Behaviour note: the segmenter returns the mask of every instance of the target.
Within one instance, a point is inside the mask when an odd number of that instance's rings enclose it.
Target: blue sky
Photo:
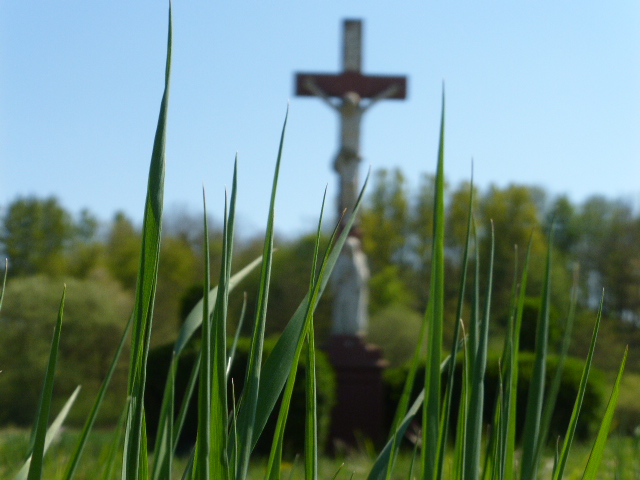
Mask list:
[[[551,194],[567,193],[576,203],[593,194],[624,198],[640,207],[640,4],[634,1],[602,2],[512,2],[337,1],[211,2],[174,0],[174,57],[169,116],[165,209],[201,212],[201,187],[205,184],[210,212],[220,217],[225,186],[230,184],[234,155],[239,155],[239,224],[242,234],[263,230],[280,132],[288,101],[290,105],[276,220],[278,230],[290,236],[314,229],[325,185],[329,185],[330,213],[334,210],[337,179],[330,166],[337,147],[337,115],[318,100],[293,96],[293,76],[296,71],[337,72],[340,68],[342,19],[361,18],[364,22],[364,73],[408,75],[408,100],[382,102],[367,113],[362,127],[363,170],[400,167],[414,188],[421,173],[434,171],[442,85],[446,87],[446,176],[453,186],[469,178],[473,157],[476,183],[481,187],[513,183],[542,186]],[[0,1],[0,207],[21,195],[56,196],[72,213],[86,207],[107,222],[118,209],[141,221],[149,159],[162,91],[168,5],[155,1],[44,1]]]

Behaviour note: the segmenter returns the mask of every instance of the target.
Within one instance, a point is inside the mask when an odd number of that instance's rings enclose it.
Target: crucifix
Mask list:
[[[340,191],[338,201],[338,217],[342,217],[342,227],[353,210],[359,192],[358,169],[361,160],[360,151],[360,127],[363,114],[377,102],[384,99],[406,99],[406,77],[370,75],[361,74],[362,60],[362,20],[344,20],[343,60],[343,73],[337,74],[297,73],[296,78],[296,94],[300,96],[316,96],[337,112],[340,118],[340,146],[333,163],[334,169],[340,174]]]
[[[343,43],[343,72],[338,74],[298,73],[296,77],[296,96],[317,96],[340,115],[340,146],[333,163],[334,168],[340,176],[340,189],[338,199],[338,216],[342,229],[354,208],[359,191],[358,172],[360,160],[360,128],[363,114],[379,101],[385,99],[406,99],[406,77],[394,76],[365,75],[361,73],[362,65],[362,20],[345,20]],[[331,276],[334,287],[334,300],[332,334],[337,335],[360,335],[366,333],[367,321],[369,272],[366,257],[361,247],[357,218]]]

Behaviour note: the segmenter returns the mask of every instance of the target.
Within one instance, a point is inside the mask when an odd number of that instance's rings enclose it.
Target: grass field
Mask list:
[[[608,442],[603,463],[598,478],[604,480],[634,480],[640,478],[640,438],[613,436]],[[364,448],[344,456],[335,458],[324,456],[319,457],[319,477],[330,479],[339,471],[336,480],[361,479],[366,478],[376,458]],[[26,430],[7,428],[0,431],[0,478],[12,478],[23,463],[22,455],[26,451],[30,433]],[[100,477],[103,472],[103,460],[107,453],[112,439],[112,432],[108,430],[96,430],[91,435],[84,458],[75,478],[79,480],[93,480]],[[58,480],[62,478],[64,468],[78,439],[79,431],[63,430],[53,444],[46,458],[43,478],[50,480]],[[591,448],[590,444],[576,444],[573,449],[564,479],[571,480],[581,478]],[[282,478],[296,480],[305,478],[303,461],[283,462],[282,469]],[[411,451],[401,451],[398,460],[397,474],[391,478],[406,480],[411,461]],[[268,458],[257,458],[252,461],[248,478],[254,479],[264,478]],[[543,460],[539,478],[549,478],[553,462],[552,451],[548,450]],[[177,458],[174,467],[173,479],[179,480],[187,462],[187,458]],[[412,478],[418,478],[415,471]],[[118,478],[117,471],[113,478]],[[451,457],[450,451],[447,460]]]

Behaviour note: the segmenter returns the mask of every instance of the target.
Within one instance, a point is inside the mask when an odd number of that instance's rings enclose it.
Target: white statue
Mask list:
[[[368,291],[369,271],[366,257],[361,248],[360,240],[352,236],[347,238],[341,254],[336,263],[331,277],[334,294],[333,311],[332,334],[341,335],[361,335],[366,333],[368,322]]]

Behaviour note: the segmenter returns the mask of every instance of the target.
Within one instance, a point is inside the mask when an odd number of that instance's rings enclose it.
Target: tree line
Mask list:
[[[137,277],[141,229],[120,211],[108,222],[101,222],[87,209],[75,215],[64,208],[56,198],[21,197],[0,209],[0,253],[9,259],[7,290],[0,315],[4,333],[0,341],[0,389],[21,398],[20,390],[44,363],[52,324],[63,282],[68,285],[65,328],[76,330],[63,338],[74,340],[66,348],[70,390],[79,382],[98,385],[103,367],[99,361],[83,364],[76,341],[84,344],[84,353],[99,357],[115,347],[131,307]],[[595,196],[576,204],[566,196],[552,196],[538,187],[511,185],[504,187],[473,188],[473,209],[481,285],[486,283],[492,227],[495,233],[495,258],[492,305],[493,328],[498,335],[506,322],[515,271],[523,266],[527,245],[531,242],[528,290],[533,319],[523,329],[535,329],[535,298],[540,294],[550,230],[553,224],[552,320],[559,330],[569,306],[569,292],[579,264],[579,310],[573,352],[584,357],[582,337],[588,338],[603,289],[605,320],[602,325],[596,362],[607,368],[607,348],[623,341],[640,347],[640,214],[624,201]],[[418,335],[421,319],[428,300],[434,183],[433,176],[423,175],[415,185],[410,185],[400,170],[380,170],[373,177],[360,216],[363,246],[370,262],[370,340],[381,345],[392,365],[402,364]],[[169,210],[165,217],[152,341],[155,346],[173,341],[183,318],[201,296],[204,271],[202,214]],[[312,233],[293,239],[276,238],[267,334],[279,334],[301,301],[308,287],[314,244]],[[446,189],[446,323],[452,330],[467,223],[471,185],[464,183]],[[246,293],[246,317],[251,318],[258,277],[257,271],[233,293],[229,310],[229,331],[233,333],[242,313]],[[234,255],[234,272],[262,254],[262,238],[245,238],[240,231]],[[319,345],[329,332],[331,317],[331,292],[329,288],[317,310],[315,321]],[[210,259],[214,285],[220,261],[222,232],[219,223],[210,219]],[[629,368],[640,369],[640,358],[632,347]],[[10,412],[9,406],[0,403],[0,411]],[[325,234],[322,248],[327,248],[329,233]],[[19,360],[21,351],[30,361]],[[473,288],[470,274],[467,293]]]

